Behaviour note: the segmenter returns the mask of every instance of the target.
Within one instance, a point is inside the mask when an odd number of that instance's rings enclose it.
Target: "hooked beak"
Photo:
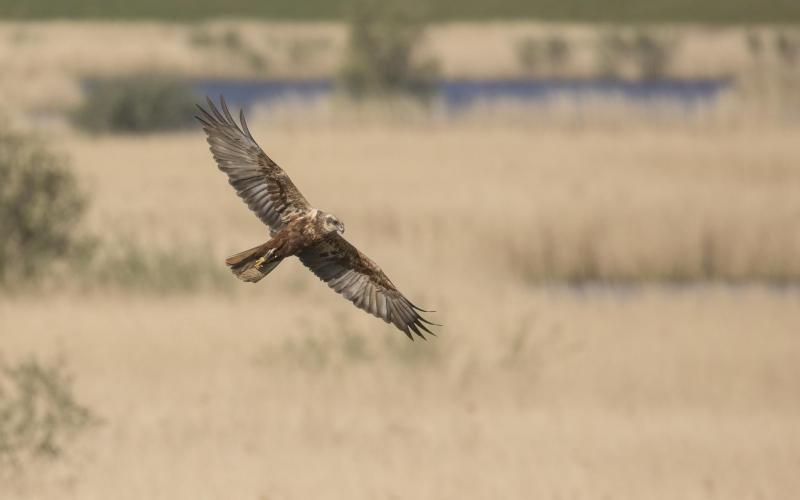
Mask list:
[[[339,234],[344,234],[345,230],[344,224],[343,223],[339,223],[338,226],[338,230]]]

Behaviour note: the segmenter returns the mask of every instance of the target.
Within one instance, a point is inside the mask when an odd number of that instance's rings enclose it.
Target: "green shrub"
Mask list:
[[[0,362],[0,463],[14,463],[26,456],[42,455],[54,457],[60,454],[70,439],[96,421],[89,409],[75,400],[72,389],[72,380],[60,363],[44,364],[32,358],[12,365]]]
[[[351,6],[348,13],[349,37],[344,63],[340,71],[340,84],[344,91],[353,98],[380,97],[402,94],[425,98],[432,94],[439,74],[437,61],[430,59],[421,59],[417,51],[424,35],[425,24],[421,18],[406,7],[394,2],[381,2],[374,0],[357,0]]]
[[[77,235],[78,226],[85,212],[86,200],[65,160],[48,151],[41,143],[31,137],[0,129],[0,285],[6,285],[41,276],[58,260],[71,256],[83,248],[84,241]]]
[[[180,129],[192,126],[196,97],[188,85],[172,78],[156,75],[140,75],[131,77],[98,80],[90,83],[85,101],[74,113],[74,121],[78,126],[93,132],[147,132]]]

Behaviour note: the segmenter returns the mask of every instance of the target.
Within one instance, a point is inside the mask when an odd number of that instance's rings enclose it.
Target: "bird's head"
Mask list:
[[[326,213],[322,215],[322,229],[325,234],[329,234],[334,232],[338,232],[340,234],[344,234],[345,228],[343,223],[337,218],[331,214]]]

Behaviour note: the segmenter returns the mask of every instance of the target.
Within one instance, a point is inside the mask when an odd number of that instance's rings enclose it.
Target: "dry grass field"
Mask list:
[[[350,122],[308,126],[272,119],[262,113],[254,118],[254,135],[316,205],[337,214],[348,225],[347,237],[373,258],[413,300],[440,311],[430,316],[445,325],[436,339],[414,343],[331,293],[296,262],[286,262],[258,286],[237,285],[200,293],[156,295],[115,288],[0,297],[2,352],[7,359],[63,357],[74,375],[76,395],[102,419],[58,461],[40,460],[2,476],[0,497],[27,499],[365,498],[740,499],[786,498],[800,489],[800,362],[800,295],[795,287],[775,287],[780,276],[800,276],[800,153],[797,128],[779,125],[686,126],[624,124],[579,127],[428,122],[412,126]],[[234,195],[212,163],[200,131],[172,135],[92,138],[63,131],[52,144],[68,154],[93,199],[88,226],[97,234],[134,239],[149,248],[207,249],[221,266],[223,256],[261,241],[265,231]],[[620,281],[631,286],[546,285],[566,278],[568,282]],[[737,282],[735,286],[705,282],[708,277]]]
[[[549,280],[638,282],[715,280],[784,282],[800,278],[800,129],[793,125],[757,123],[722,126],[650,125],[620,122],[578,127],[484,123],[480,121],[415,123],[407,126],[345,120],[308,126],[299,120],[282,122],[262,113],[254,116],[260,140],[275,160],[284,165],[312,203],[336,214],[348,224],[348,236],[397,274],[414,276],[421,262],[430,268],[421,275],[531,284]],[[259,223],[228,190],[224,176],[215,169],[201,132],[168,136],[95,138],[66,135],[56,144],[69,153],[95,200],[90,225],[99,233],[145,239],[147,244],[209,246],[219,258],[259,242],[264,232]]]
[[[98,253],[134,248],[134,257],[112,261],[109,280],[66,275],[33,289],[4,289],[0,295],[0,368],[21,359],[61,360],[72,375],[75,395],[98,419],[55,459],[27,457],[15,466],[0,460],[0,499],[348,499],[754,500],[791,498],[800,488],[800,128],[795,110],[777,93],[757,97],[770,104],[771,114],[741,95],[727,95],[713,108],[628,107],[619,102],[530,106],[502,103],[454,117],[437,108],[348,108],[334,100],[313,108],[254,109],[249,122],[256,137],[314,205],[337,215],[347,226],[347,238],[380,264],[401,290],[443,324],[437,337],[411,343],[402,334],[337,297],[296,261],[285,262],[257,286],[238,283],[223,266],[224,257],[264,241],[267,231],[234,194],[212,161],[201,130],[155,135],[83,135],[58,114],[81,100],[81,77],[167,70],[191,77],[320,77],[336,71],[344,39],[343,26],[333,23],[297,24],[226,21],[182,24],[52,22],[0,23],[0,108],[38,132],[52,148],[68,157],[91,201],[84,231],[100,241]],[[451,23],[433,27],[425,48],[441,59],[444,77],[514,77],[522,73],[513,48],[524,36],[563,33],[573,50],[568,75],[591,75],[593,42],[609,26]],[[755,74],[776,68],[771,54],[756,63],[747,47],[748,28],[662,27],[681,37],[670,75],[696,77]],[[749,82],[767,93],[772,75]],[[196,270],[208,279],[200,287],[186,277]]]
[[[797,295],[759,290],[700,289],[680,292],[652,290],[627,296],[601,293],[585,295],[526,289],[477,291],[463,283],[441,316],[448,325],[437,339],[412,344],[316,291],[298,297],[268,285],[235,299],[220,297],[63,297],[44,302],[24,299],[0,303],[5,353],[59,353],[70,361],[78,394],[105,422],[81,438],[61,462],[33,464],[3,483],[4,498],[138,499],[249,498],[291,499],[318,498],[509,498],[732,499],[785,498],[800,487],[796,473],[800,455],[798,374]]]

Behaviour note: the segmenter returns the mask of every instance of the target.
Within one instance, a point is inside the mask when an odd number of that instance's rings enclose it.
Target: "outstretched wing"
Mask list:
[[[229,178],[229,182],[248,206],[270,229],[273,234],[280,229],[294,216],[308,212],[312,207],[294,185],[288,176],[258,145],[251,134],[246,124],[243,109],[240,114],[241,128],[232,117],[222,96],[220,100],[222,113],[209,98],[207,110],[198,105],[201,114],[197,117],[206,133],[211,152],[219,167]]]
[[[377,265],[336,232],[297,255],[312,272],[334,290],[349,300],[359,308],[394,325],[413,340],[411,332],[425,339],[422,331],[435,335],[424,324],[434,325],[421,316],[418,311],[427,312],[417,307],[398,291],[389,279]]]

